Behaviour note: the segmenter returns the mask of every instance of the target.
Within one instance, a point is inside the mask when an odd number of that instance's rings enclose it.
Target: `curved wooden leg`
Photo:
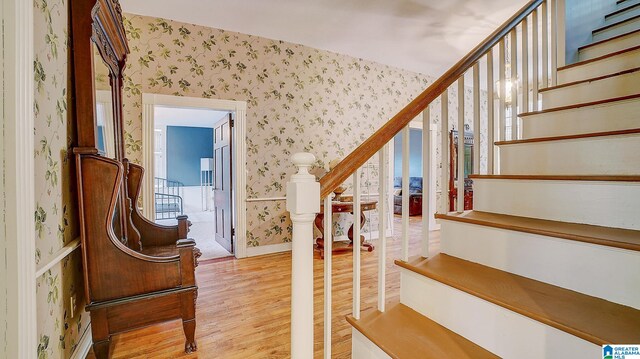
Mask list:
[[[360,247],[361,249],[365,249],[370,252],[373,251],[374,247],[373,245],[369,243],[365,243],[365,237],[361,233],[360,238]],[[354,239],[353,236],[353,224],[352,224],[348,232],[348,236],[351,242],[349,246],[353,246]],[[364,212],[360,212],[360,229],[364,228],[365,223],[366,219]]]
[[[189,354],[190,353],[197,351],[197,344],[195,338],[196,320],[192,319],[187,321],[183,320],[183,328],[185,335],[186,339],[185,346],[185,353]]]
[[[324,214],[322,213],[318,213],[320,214],[317,214],[314,220],[314,224],[317,229],[318,229],[320,233],[320,237],[316,238],[316,247],[319,251],[320,252],[320,256],[323,260],[324,256]]]
[[[111,337],[109,331],[109,327],[105,308],[91,311],[91,331],[93,343],[93,350],[97,359],[109,359]]]
[[[93,350],[96,358],[99,359],[108,359],[109,357],[110,347],[110,343],[111,343],[110,339],[109,339],[93,343]]]
[[[195,309],[196,291],[192,291],[181,294],[181,307],[183,327],[186,341],[185,342],[185,353],[191,353],[197,350],[197,344],[195,338],[196,321],[195,314]]]

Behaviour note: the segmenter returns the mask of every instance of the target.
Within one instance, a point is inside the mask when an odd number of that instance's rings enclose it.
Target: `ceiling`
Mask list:
[[[438,76],[444,72],[526,3],[526,0],[178,0],[121,0],[123,10],[128,13],[159,17],[291,42],[361,58],[417,72]]]
[[[161,128],[165,126],[175,126],[198,127],[213,128],[216,123],[230,112],[226,111],[219,111],[207,109],[169,107],[161,106],[155,106],[154,117],[154,124],[155,128]]]

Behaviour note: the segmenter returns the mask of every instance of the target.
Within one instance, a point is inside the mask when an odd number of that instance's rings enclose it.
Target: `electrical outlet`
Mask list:
[[[72,319],[75,315],[76,309],[77,309],[76,304],[76,297],[75,293],[71,295],[70,300],[70,316]]]

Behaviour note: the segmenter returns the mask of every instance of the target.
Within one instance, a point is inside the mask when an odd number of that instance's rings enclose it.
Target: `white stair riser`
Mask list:
[[[637,217],[640,212],[640,184],[632,182],[559,181],[545,180],[485,179],[474,179],[473,187],[474,193],[473,206],[474,210],[526,217],[620,228],[640,230],[640,222]]]
[[[558,71],[558,84],[563,84],[585,80],[591,78],[612,74],[631,69],[640,67],[640,49],[631,51],[597,61],[573,67],[568,68]]]
[[[428,278],[404,269],[401,272],[401,302],[438,323],[499,356],[507,359],[572,358],[601,359],[601,347],[549,326]]]
[[[390,359],[392,358],[383,351],[356,329],[352,327],[352,359]]]
[[[567,110],[544,113],[521,117],[523,139],[559,136],[590,133],[611,131],[640,128],[640,98],[634,100],[622,101],[595,106],[584,107]]]
[[[625,135],[606,136],[564,140],[513,144],[500,146],[500,174],[569,175],[640,175],[640,134]]]
[[[607,29],[602,31],[599,31],[593,34],[593,40],[598,41],[611,38],[625,33],[630,31],[637,30],[640,26],[640,19],[635,19],[633,20],[629,20]]]
[[[563,239],[460,222],[443,220],[441,234],[441,252],[467,260],[505,271],[625,305],[640,309],[640,293],[637,289],[637,285],[640,281],[640,252],[609,247]]]
[[[634,4],[630,4],[623,6],[619,6],[618,9],[622,9],[623,8],[627,9],[628,7],[628,10],[622,12],[615,15],[609,16],[605,18],[605,25],[607,25],[621,21],[622,21],[637,15],[640,14],[640,7],[630,7]]]
[[[579,52],[579,57],[580,61],[584,61],[605,55],[614,52],[633,47],[640,45],[640,33],[636,33],[621,37],[604,43],[589,47],[584,49]]]
[[[586,82],[541,92],[543,109],[548,109],[582,103],[591,102],[640,93],[640,70],[635,72],[624,74],[590,82]]]

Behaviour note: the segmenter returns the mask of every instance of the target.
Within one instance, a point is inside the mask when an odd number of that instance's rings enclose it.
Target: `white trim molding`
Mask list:
[[[77,238],[70,242],[58,251],[52,260],[45,264],[39,267],[36,272],[35,277],[38,278],[44,274],[47,271],[67,257],[67,256],[80,247],[80,238]]]
[[[92,344],[92,335],[91,331],[90,326],[88,326],[82,336],[75,350],[71,355],[70,359],[85,359],[90,351]]]
[[[253,247],[248,247],[246,250],[246,257],[251,257],[272,254],[291,251],[292,247],[292,242],[287,242],[283,243],[268,245]]]
[[[4,109],[3,114],[5,131],[3,141],[4,148],[5,192],[5,225],[7,270],[3,272],[7,275],[7,329],[6,337],[7,347],[6,358],[36,359],[37,351],[36,285],[34,202],[34,114],[33,110],[34,96],[33,65],[34,61],[33,12],[33,5],[32,1],[16,0],[3,0],[4,48],[3,70],[4,74]]]
[[[247,105],[245,101],[238,101],[178,96],[142,93],[142,101],[143,163],[146,173],[142,184],[143,214],[150,219],[154,220],[154,185],[153,181],[155,164],[154,163],[154,106],[160,106],[184,108],[195,108],[229,111],[234,113],[232,161],[233,165],[233,185],[234,193],[233,197],[235,234],[234,243],[234,253],[236,258],[247,258],[246,231],[246,117]]]
[[[256,202],[275,201],[285,201],[286,199],[286,197],[261,197],[259,198],[250,198],[246,199],[246,202],[250,203],[252,202]]]

